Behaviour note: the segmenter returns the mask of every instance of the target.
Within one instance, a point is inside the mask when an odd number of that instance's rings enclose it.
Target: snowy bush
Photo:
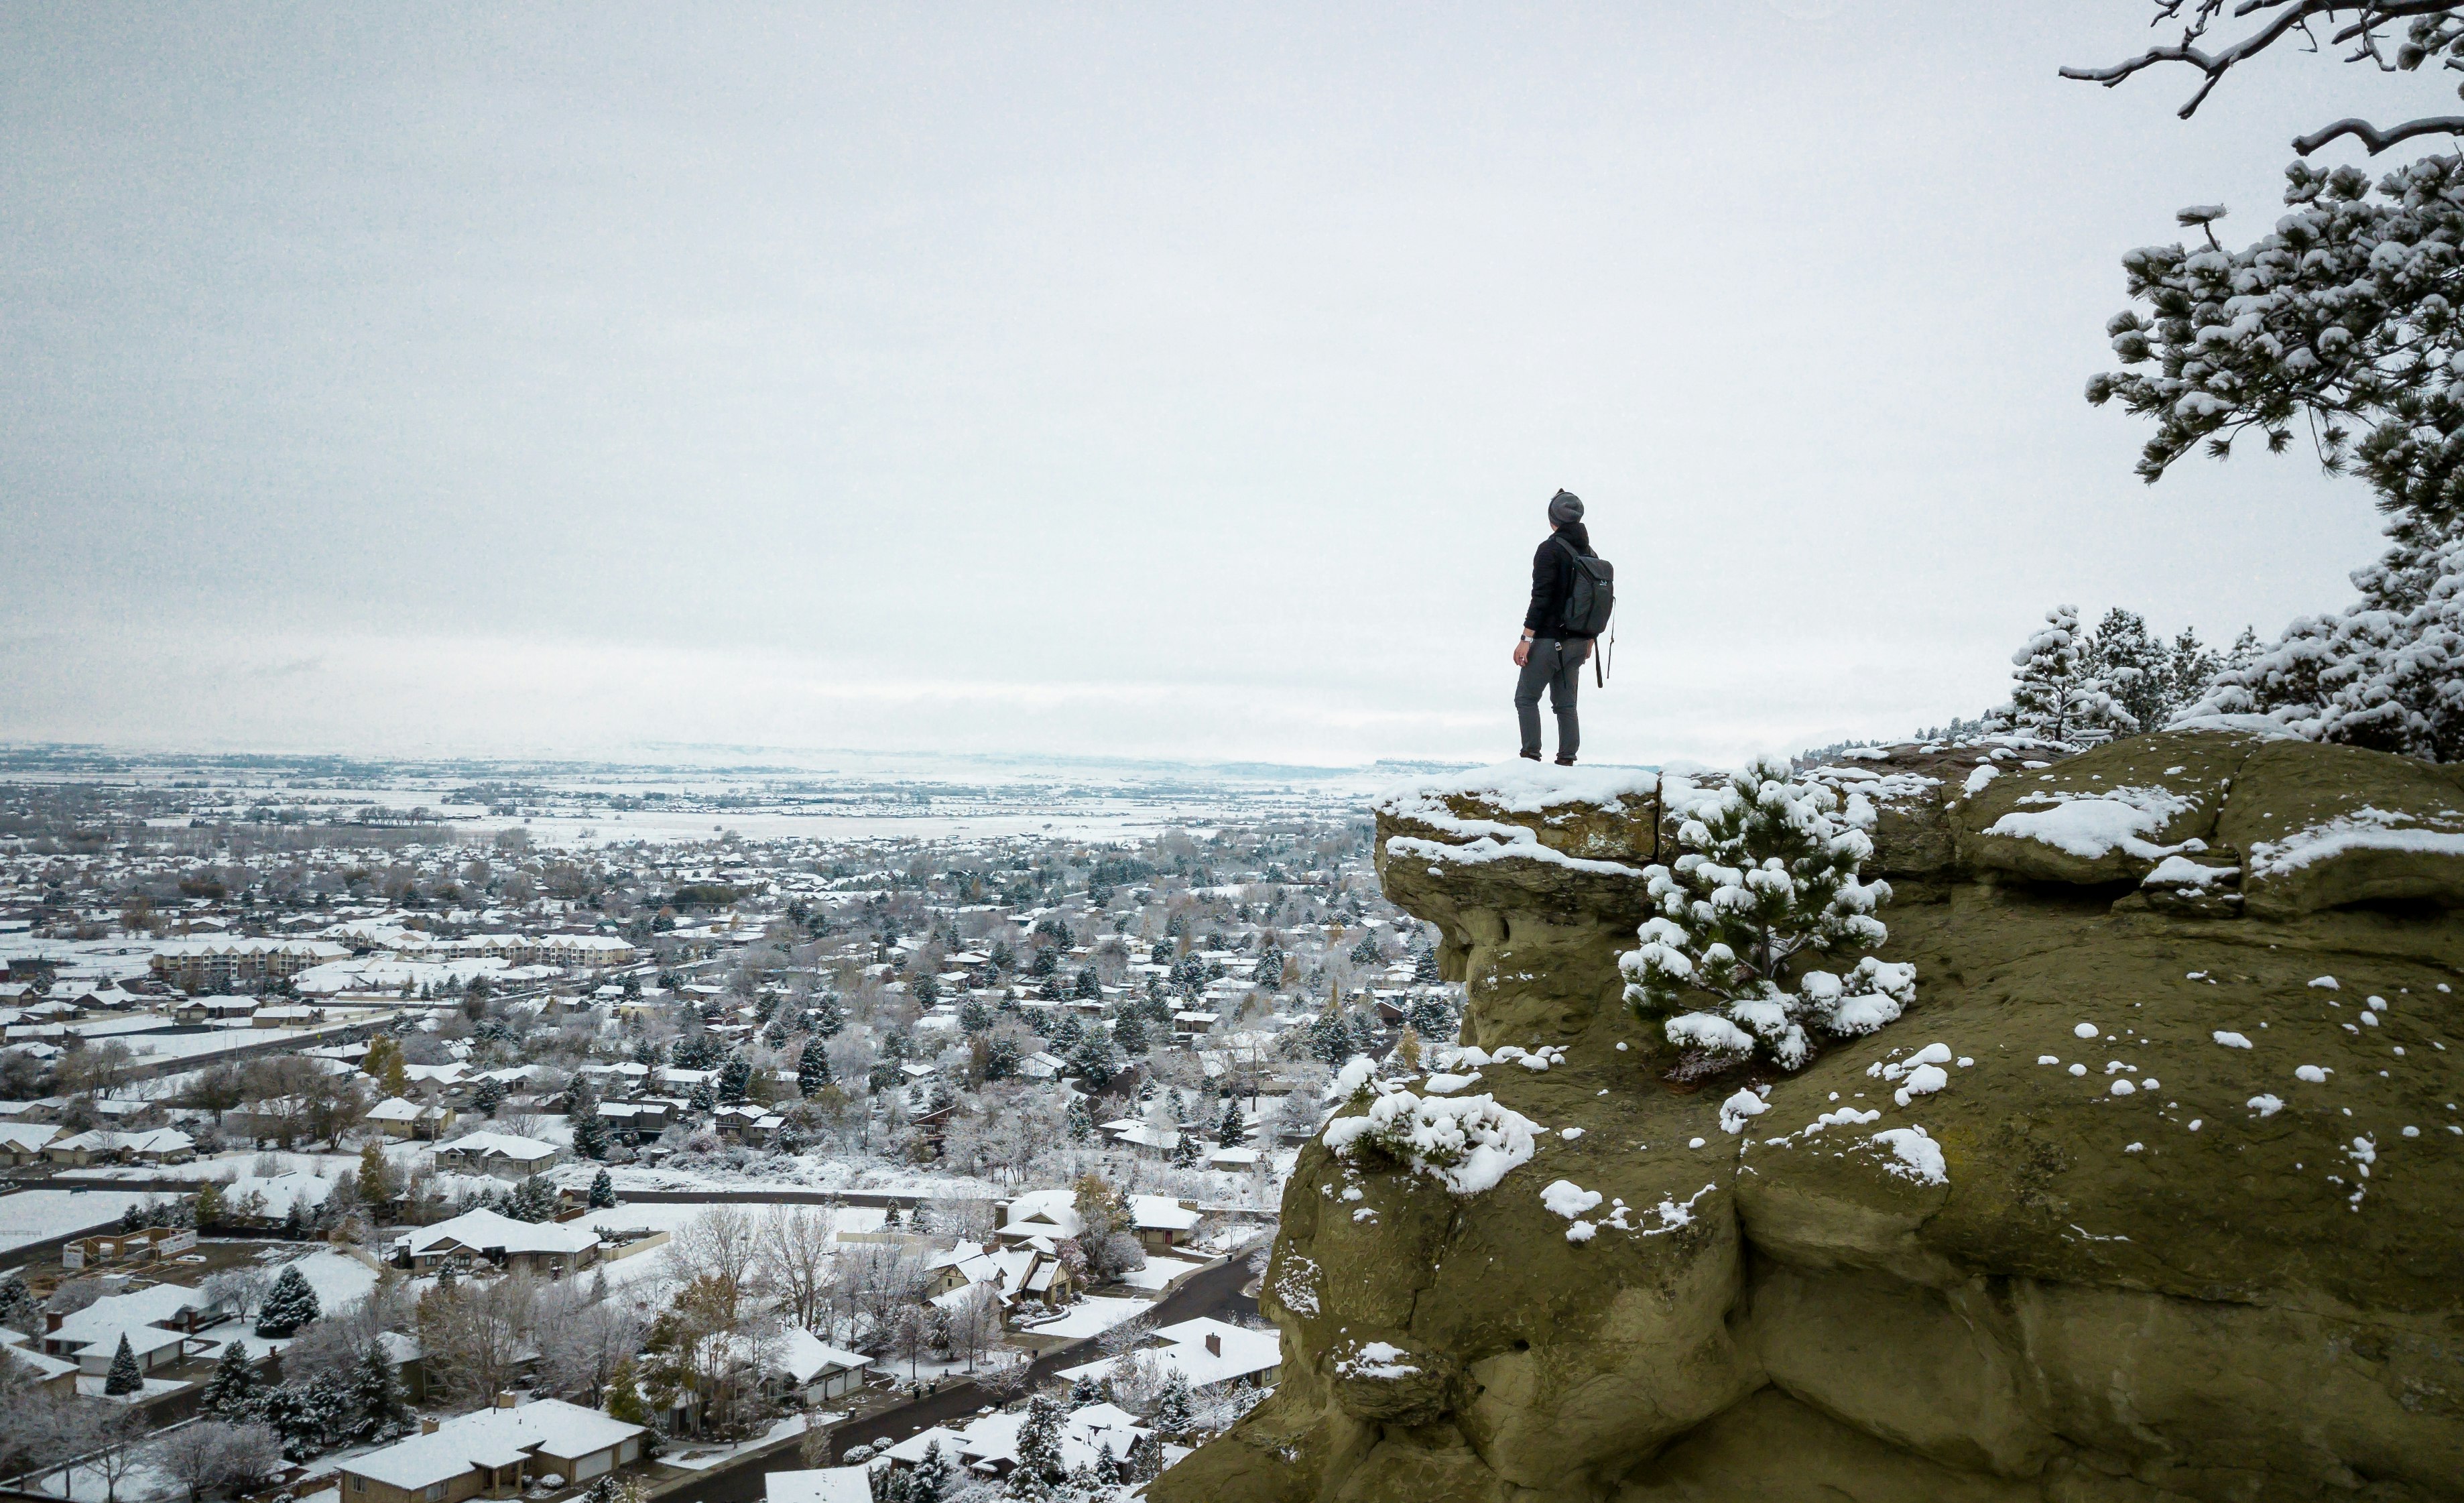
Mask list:
[[[1859,865],[1871,854],[1872,806],[1859,794],[1842,799],[1822,783],[1795,780],[1786,760],[1772,756],[1739,771],[1685,807],[1676,840],[1686,851],[1672,863],[1644,869],[1655,915],[1638,932],[1642,944],[1620,959],[1628,1005],[1646,1020],[1663,1019],[1664,1035],[1683,1050],[1723,1064],[1742,1061],[1759,1050],[1793,1071],[1812,1055],[1810,1026],[1842,1037],[1869,1032],[1896,1019],[1914,995],[1914,967],[1865,957],[1842,974],[1798,968],[1811,952],[1878,947],[1887,931],[1872,914],[1891,897],[1887,882],[1859,882]]]
[[[1380,1094],[1374,1093],[1364,1074],[1350,1103],[1359,1115],[1335,1116],[1326,1127],[1323,1140],[1338,1157],[1354,1158],[1366,1152],[1436,1178],[1456,1194],[1471,1195],[1492,1188],[1505,1174],[1532,1158],[1538,1125],[1485,1094],[1463,1097],[1424,1097],[1391,1085]]]

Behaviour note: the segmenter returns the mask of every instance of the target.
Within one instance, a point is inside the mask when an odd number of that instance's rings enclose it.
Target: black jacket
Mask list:
[[[1573,563],[1561,540],[1585,556],[1593,554],[1586,528],[1577,520],[1559,529],[1540,544],[1533,559],[1531,594],[1523,628],[1541,637],[1561,637],[1567,635],[1563,630],[1564,608],[1572,588]]]

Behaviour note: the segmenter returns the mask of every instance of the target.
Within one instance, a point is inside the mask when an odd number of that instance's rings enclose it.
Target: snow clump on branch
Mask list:
[[[1859,865],[1872,854],[1873,806],[1859,793],[1842,797],[1821,782],[1799,780],[1785,758],[1766,757],[1694,798],[1676,835],[1685,854],[1644,870],[1656,914],[1639,928],[1640,947],[1620,957],[1627,1004],[1643,1019],[1664,1018],[1664,1035],[1683,1050],[1733,1064],[1761,1051],[1793,1072],[1812,1057],[1811,1027],[1840,1037],[1868,1033],[1897,1019],[1914,997],[1914,966],[1864,957],[1843,974],[1798,968],[1810,952],[1875,948],[1888,934],[1873,914],[1892,896],[1887,882],[1859,880]]]

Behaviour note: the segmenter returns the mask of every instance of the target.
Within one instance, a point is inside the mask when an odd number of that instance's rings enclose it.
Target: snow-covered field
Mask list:
[[[1090,1295],[1083,1298],[1056,1320],[1022,1327],[1031,1335],[1072,1338],[1096,1336],[1153,1310],[1155,1305],[1146,1299]]]
[[[0,1253],[54,1237],[77,1234],[115,1226],[125,1208],[162,1199],[154,1194],[128,1191],[32,1189],[0,1196]]]

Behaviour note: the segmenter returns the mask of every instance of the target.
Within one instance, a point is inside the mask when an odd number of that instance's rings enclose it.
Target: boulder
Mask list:
[[[2361,903],[2411,902],[2464,908],[2464,777],[2458,769],[2351,747],[2279,740],[2257,748],[2245,763],[2218,827],[2219,841],[2243,853],[2248,868],[2242,889],[2253,915],[2282,917]]]
[[[2464,1499],[2464,929],[2439,904],[2434,842],[2344,842],[2277,873],[2266,864],[2304,830],[2450,832],[2452,770],[2234,734],[2138,738],[2043,768],[1978,749],[1891,749],[1823,772],[1881,811],[1875,865],[1904,873],[1882,956],[1917,965],[1916,1005],[1880,1032],[1829,1044],[1796,1073],[1746,1072],[1697,1090],[1668,1083],[1675,1051],[1623,1007],[1616,963],[1643,910],[1640,874],[1677,785],[1520,766],[1396,792],[1380,801],[1377,861],[1390,896],[1441,926],[1469,1000],[1462,1045],[1429,1050],[1429,1075],[1387,1079],[1372,1116],[1491,1123],[1484,1173],[1444,1145],[1378,1149],[1358,1097],[1299,1159],[1260,1301],[1285,1337],[1282,1385],[1258,1410],[1150,1486],[1156,1502],[1634,1503],[1684,1499],[2041,1500]],[[2095,852],[2070,849],[2023,816],[2093,802],[2119,836]],[[1946,1085],[1901,1099],[1908,1057],[1938,1044]]]

